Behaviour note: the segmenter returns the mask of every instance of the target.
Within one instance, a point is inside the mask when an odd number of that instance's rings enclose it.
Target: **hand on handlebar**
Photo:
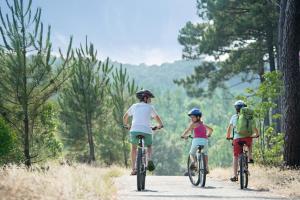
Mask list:
[[[123,128],[124,128],[128,130],[130,130],[131,127],[129,126],[131,125],[125,124],[124,123]]]
[[[226,140],[233,140],[233,137],[227,136],[226,135]]]
[[[182,139],[187,139],[189,137],[182,135],[181,136]]]
[[[158,130],[163,128],[165,126],[162,125],[157,126],[151,127],[152,130]]]

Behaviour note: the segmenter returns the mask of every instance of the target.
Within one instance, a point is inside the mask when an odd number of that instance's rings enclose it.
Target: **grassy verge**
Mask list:
[[[13,200],[18,199],[60,199],[66,200],[89,199],[98,199],[105,200],[116,199],[116,189],[113,183],[113,178],[123,174],[123,170],[117,167],[106,168],[102,168],[84,165],[78,165],[70,166],[66,165],[62,166],[58,165],[51,165],[49,169],[33,168],[33,170],[28,170],[23,167],[11,166],[0,169],[0,195],[1,199]]]
[[[300,170],[282,170],[278,168],[255,165],[254,166],[250,165],[250,170],[249,187],[264,191],[270,191],[295,199],[300,199]],[[211,170],[210,177],[216,178],[228,181],[230,176],[232,176],[232,168],[225,169],[219,168]]]

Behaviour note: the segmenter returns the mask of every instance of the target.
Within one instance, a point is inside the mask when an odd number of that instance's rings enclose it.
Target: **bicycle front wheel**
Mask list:
[[[199,159],[199,177],[200,181],[199,182],[201,187],[205,187],[206,179],[206,168],[205,157],[204,153],[201,153],[199,156],[198,161]]]
[[[197,157],[193,158],[195,159],[195,163],[194,167],[191,167],[192,160],[191,159],[189,155],[187,165],[188,170],[188,174],[190,181],[193,185],[198,186],[200,182],[199,163]]]

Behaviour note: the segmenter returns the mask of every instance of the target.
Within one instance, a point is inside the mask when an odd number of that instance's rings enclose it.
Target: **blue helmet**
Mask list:
[[[234,103],[234,107],[237,109],[240,109],[244,107],[248,107],[247,106],[244,101],[240,100],[239,100]]]
[[[192,108],[188,113],[188,116],[191,116],[192,115],[201,117],[202,115],[202,111],[201,113],[200,109],[195,107],[196,108]]]

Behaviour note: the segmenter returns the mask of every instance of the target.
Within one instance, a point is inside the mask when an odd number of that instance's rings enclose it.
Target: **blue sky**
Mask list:
[[[42,7],[43,11],[43,20],[45,24],[51,24],[52,28],[52,38],[55,52],[58,46],[65,47],[70,35],[74,35],[74,46],[78,46],[79,43],[85,41],[85,35],[88,35],[89,40],[93,42],[98,50],[99,54],[102,59],[108,56],[112,59],[125,63],[137,64],[141,63],[152,64],[159,64],[165,62],[171,62],[181,58],[181,51],[182,47],[178,44],[177,39],[179,29],[188,21],[199,21],[196,12],[196,0],[33,0],[34,5]]]

